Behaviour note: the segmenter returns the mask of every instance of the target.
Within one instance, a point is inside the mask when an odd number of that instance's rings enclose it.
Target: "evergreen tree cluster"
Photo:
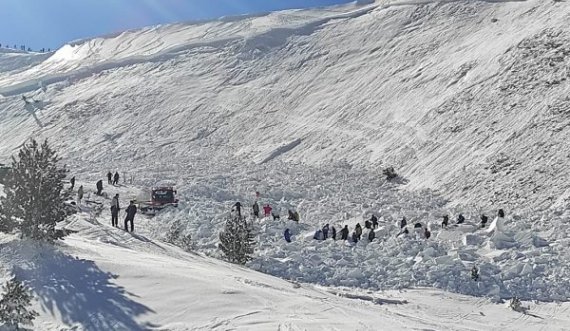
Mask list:
[[[219,247],[225,255],[227,261],[238,264],[244,264],[252,258],[255,243],[252,231],[245,218],[242,218],[236,215],[229,218],[226,222],[224,230],[219,235],[220,242]]]
[[[33,320],[39,315],[37,312],[30,308],[33,297],[28,288],[25,287],[24,284],[14,277],[3,286],[3,294],[0,300],[0,321],[8,330],[19,330],[21,325],[33,326]]]
[[[48,145],[47,140],[40,145],[33,139],[28,143],[24,144],[19,153],[17,158],[12,157],[12,164],[4,181],[4,189],[5,197],[0,197],[0,231],[7,232],[18,230],[23,237],[41,240],[51,241],[56,238],[55,226],[57,222],[62,221],[66,215],[64,201],[67,195],[63,189],[63,181],[68,171],[64,168],[60,168],[58,164],[60,160],[53,149]]]

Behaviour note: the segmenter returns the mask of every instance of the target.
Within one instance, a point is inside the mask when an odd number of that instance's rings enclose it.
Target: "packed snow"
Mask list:
[[[28,137],[49,138],[86,191],[86,199],[100,203],[81,204],[81,212],[64,226],[78,231],[46,255],[29,245],[4,237],[1,257],[5,276],[13,266],[39,293],[42,329],[59,331],[63,324],[74,330],[139,329],[176,330],[199,329],[377,329],[386,324],[395,329],[487,329],[490,324],[502,329],[565,329],[566,317],[570,295],[570,224],[569,117],[570,35],[567,28],[570,8],[565,2],[525,1],[384,1],[378,0],[320,9],[298,10],[151,27],[73,42],[50,54],[0,52],[0,162],[7,163]],[[94,196],[95,182],[110,170],[121,172],[121,186],[104,186],[107,197],[120,192],[122,207],[132,199],[148,198],[148,188],[163,183],[176,186],[180,205],[151,217],[137,215],[134,235],[110,227],[109,199]],[[219,262],[218,235],[235,201],[241,201],[255,231],[258,246],[246,269]],[[312,239],[326,223],[336,228],[360,226],[374,214],[380,219],[374,240],[350,241]],[[175,228],[191,236],[191,254],[164,242]],[[251,217],[251,206],[257,199],[260,205],[270,204],[281,219]],[[532,315],[506,310],[499,302],[516,297],[522,299]],[[381,170],[392,165],[400,177],[387,182]],[[428,240],[414,230],[415,222],[432,232]],[[300,224],[287,220],[289,208],[300,213]],[[408,219],[409,235],[399,235],[402,216]],[[73,303],[62,300],[75,287],[80,294]],[[450,226],[441,228],[442,215],[450,215]],[[486,227],[480,227],[481,213],[490,217]],[[292,243],[285,242],[284,229],[291,229]],[[460,212],[467,218],[465,224],[454,224]],[[477,281],[470,276],[473,266],[480,270]],[[506,210],[506,218],[496,217],[499,208]],[[71,264],[84,273],[60,267]],[[125,310],[106,305],[107,299]]]

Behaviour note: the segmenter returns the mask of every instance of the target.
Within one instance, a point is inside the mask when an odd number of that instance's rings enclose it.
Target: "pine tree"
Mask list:
[[[235,216],[226,220],[225,229],[219,234],[220,242],[219,246],[228,261],[232,263],[244,264],[252,258],[255,243],[252,232],[245,219]]]
[[[47,139],[41,146],[33,139],[24,145],[19,152],[18,158],[12,158],[12,165],[4,184],[5,197],[0,197],[0,230],[8,231],[19,229],[23,237],[51,241],[55,238],[55,227],[56,223],[63,220],[66,215],[64,201],[67,192],[63,190],[63,181],[66,176],[67,170],[58,166],[60,160],[53,149],[48,146]]]
[[[30,309],[31,301],[33,297],[29,290],[18,280],[14,277],[5,284],[3,288],[4,293],[0,302],[0,322],[4,324],[9,329],[18,330],[20,325],[33,326],[33,320],[39,315],[35,310]]]

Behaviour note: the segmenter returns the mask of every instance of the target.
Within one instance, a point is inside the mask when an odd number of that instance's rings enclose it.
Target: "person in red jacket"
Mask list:
[[[267,217],[269,217],[271,214],[272,209],[270,205],[268,204],[266,204],[263,208],[264,212],[264,216]]]

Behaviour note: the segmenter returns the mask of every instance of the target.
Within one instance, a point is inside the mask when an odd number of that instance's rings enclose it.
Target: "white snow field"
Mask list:
[[[71,43],[48,55],[0,51],[0,163],[7,163],[29,137],[50,139],[90,199],[102,203],[102,211],[87,205],[64,226],[79,231],[45,254],[25,243],[6,237],[2,239],[2,275],[13,271],[28,281],[40,299],[39,330],[200,330],[204,329],[283,330],[570,330],[568,302],[570,298],[570,171],[567,165],[570,154],[570,29],[570,6],[565,1],[364,1],[329,8],[298,10],[151,27]],[[121,186],[104,186],[108,197],[120,192],[122,206],[160,183],[176,185],[181,204],[151,218],[137,214],[134,236],[109,227],[108,199],[94,197],[95,183],[110,170],[121,172]],[[253,259],[243,268],[219,262],[218,236],[233,204],[241,200],[248,215],[257,193],[281,215],[281,220],[253,220],[257,243]],[[313,241],[313,232],[328,223],[338,229],[368,220],[373,212],[381,219],[374,242]],[[400,236],[399,220],[405,215],[410,226],[419,221],[431,230],[431,239]],[[192,237],[191,254],[164,241],[176,228]],[[510,311],[499,302],[517,296],[531,309],[526,315]],[[461,212],[467,224],[440,229],[441,217],[449,214],[453,225]],[[401,177],[388,183],[381,170],[392,165]],[[285,218],[290,207],[300,212],[301,224],[292,224]],[[291,228],[294,242],[285,243],[283,231]],[[481,213],[490,217],[486,229],[479,226]],[[478,281],[470,279],[473,265],[481,271]],[[506,209],[506,219],[496,219],[498,208]]]

